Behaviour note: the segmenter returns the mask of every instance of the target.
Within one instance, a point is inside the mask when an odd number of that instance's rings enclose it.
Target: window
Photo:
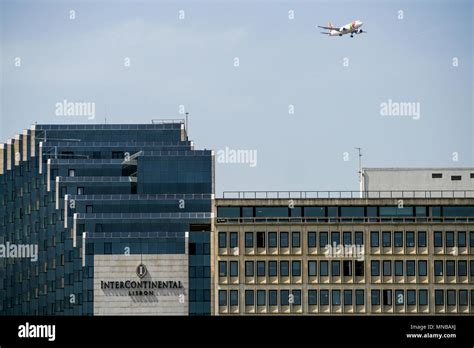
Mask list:
[[[425,306],[423,305],[428,305],[428,291],[426,290],[420,290],[418,291],[418,295],[419,305]]]
[[[320,241],[319,246],[320,248],[324,248],[327,244],[328,246],[328,232],[321,232],[319,233],[320,239],[319,237]],[[471,246],[474,246],[474,232],[471,232]]]
[[[230,290],[230,305],[233,306],[238,306],[238,290]]]
[[[288,306],[289,304],[289,290],[281,290],[280,293],[280,302],[282,306]]]
[[[379,232],[377,231],[372,231],[371,234],[371,247],[379,247]]]
[[[442,237],[442,232],[438,231],[435,231],[434,234],[434,247],[441,247],[443,246]]]
[[[297,276],[301,276],[301,261],[292,261],[292,275],[293,277]]]
[[[447,290],[447,305],[452,306],[456,305],[456,290]]]
[[[293,304],[296,305],[301,305],[301,290],[292,290],[293,300]]]
[[[473,179],[474,177],[474,173],[470,173],[470,178]]]
[[[219,232],[218,236],[218,240],[219,248],[226,248],[227,246],[226,236],[226,232]]]
[[[443,306],[444,304],[444,290],[435,290],[435,305],[439,306]]]
[[[292,248],[300,248],[300,232],[292,232]]]
[[[257,248],[265,248],[265,232],[257,232]]]
[[[391,306],[392,304],[392,290],[383,290],[383,305],[387,306]]]
[[[268,272],[270,277],[276,277],[277,275],[277,261],[269,261],[268,264]]]
[[[344,305],[350,306],[351,304],[352,306],[352,290],[344,290],[343,295],[344,301]]]
[[[280,261],[280,276],[285,277],[289,276],[289,261]]]
[[[68,176],[70,177],[74,177],[75,175],[75,169],[69,169],[68,172]]]
[[[277,306],[277,290],[270,290],[268,291],[269,295],[269,305],[272,306]]]
[[[230,248],[237,248],[238,246],[238,233],[236,232],[230,232]]]
[[[467,290],[459,290],[459,305],[462,306],[467,306],[468,304],[468,294]]]
[[[385,247],[390,247],[391,245],[391,232],[387,231],[383,231],[385,232],[382,232],[382,246]]]
[[[245,232],[245,248],[253,248],[254,242],[253,238],[254,240],[253,232]]]
[[[346,245],[351,245],[352,243],[352,239],[351,232],[343,232],[343,244]]]
[[[399,289],[395,290],[395,304],[398,305],[403,305],[404,303],[404,291],[402,290],[397,290]]]
[[[227,306],[227,291],[225,290],[219,290],[219,306]]]
[[[470,276],[473,277],[474,277],[474,260],[470,260]]]
[[[227,275],[227,262],[225,261],[219,261],[219,277],[226,277]]]
[[[308,276],[317,276],[317,261],[308,261]]]
[[[268,235],[268,247],[271,248],[276,248],[277,246],[277,233],[275,232],[269,232]]]
[[[339,290],[332,290],[331,296],[332,300],[332,305],[334,306],[341,305],[341,291]]]
[[[328,261],[320,261],[320,276],[328,276]]]
[[[435,261],[434,262],[434,270],[435,276],[442,276],[443,274],[443,261],[437,260]]]
[[[257,290],[257,306],[265,306],[266,304],[266,291],[264,290]]]
[[[354,262],[355,272],[355,276],[364,276],[364,261],[356,261]]]
[[[355,298],[356,302],[355,304],[359,306],[360,305],[364,305],[364,290],[360,289],[356,290],[355,291]]]
[[[289,246],[289,233],[287,232],[280,232],[280,247],[283,248],[288,248]]]
[[[380,290],[371,290],[371,304],[374,305],[380,305]]]
[[[359,231],[356,231],[355,234],[355,244],[358,245],[364,245],[364,236],[363,232]]]
[[[83,195],[84,193],[84,187],[77,187],[77,195]]]
[[[474,231],[471,231],[470,234],[470,247],[474,247]]]
[[[415,245],[415,241],[414,232],[412,231],[407,231],[406,234],[406,247],[414,247]]]
[[[331,233],[331,244],[332,246],[341,244],[340,243],[340,233],[336,231],[332,232]]]
[[[348,260],[344,260],[343,263],[343,276],[352,276],[352,261]]]
[[[455,276],[455,261],[451,260],[450,261],[446,261],[446,275],[449,276]]]
[[[458,247],[466,247],[466,232],[464,231],[459,231],[458,234]]]
[[[237,277],[238,275],[238,261],[230,261],[230,276],[233,277]]]
[[[242,207],[242,216],[245,217],[254,217],[253,208],[254,207]]]
[[[454,247],[454,232],[450,231],[449,231],[445,233],[446,243],[446,247]]]
[[[245,276],[248,277],[253,277],[254,275],[254,261],[245,261]]]
[[[93,206],[91,205],[86,205],[86,213],[91,214],[93,213]]]
[[[308,305],[317,305],[317,290],[308,290]]]
[[[331,275],[334,276],[340,276],[340,261],[331,261]]]
[[[315,248],[316,246],[316,232],[308,232],[308,248]]]
[[[425,260],[419,260],[418,263],[418,275],[421,276],[427,276],[427,261]]]
[[[320,290],[320,305],[329,305],[329,290]]]
[[[458,181],[462,180],[462,176],[458,175],[453,175],[452,177],[451,175],[451,180],[454,181]]]
[[[415,276],[415,261],[413,260],[407,260],[406,263],[406,275],[409,276]]]
[[[442,173],[432,173],[432,178],[442,178]]]
[[[391,276],[391,261],[389,260],[384,260],[383,263],[383,275],[386,276]]]
[[[403,276],[403,261],[399,260],[397,260],[394,262],[395,268],[395,276]]]
[[[418,234],[418,247],[425,247],[427,246],[426,241],[426,232],[424,231],[419,231]]]
[[[252,290],[245,290],[245,305],[248,306],[253,306],[254,304],[254,291]]]
[[[394,232],[394,246],[397,247],[403,247],[403,232],[399,231],[395,231],[397,232]]]
[[[372,260],[371,263],[371,276],[379,276],[380,274],[380,262],[378,261]]]
[[[265,275],[265,261],[257,261],[257,276],[260,277],[264,277]]]
[[[416,290],[407,290],[407,305],[415,305],[416,303]]]

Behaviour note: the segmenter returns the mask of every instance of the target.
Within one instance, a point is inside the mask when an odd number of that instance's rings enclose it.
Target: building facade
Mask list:
[[[365,186],[362,197],[359,192],[238,192],[215,199],[214,151],[194,149],[182,121],[163,121],[158,123],[121,125],[36,125],[0,145],[0,315],[7,315],[323,315],[474,314],[474,187],[471,169],[449,171],[429,168],[422,173],[403,170],[364,170]],[[430,186],[431,180],[437,180],[440,173],[451,184],[450,177],[461,176],[462,186]]]
[[[244,198],[245,192],[238,198],[216,199],[217,217],[214,238],[217,249],[214,259],[216,291],[215,315],[272,314],[332,315],[457,314],[474,313],[474,199],[336,199]],[[309,196],[303,192],[298,196]]]
[[[214,193],[214,157],[212,151],[195,150],[181,121],[142,125],[36,125],[0,146],[0,243],[9,254],[0,259],[0,313],[7,315],[121,315],[158,314],[205,315],[211,313],[210,239]],[[36,260],[12,252],[37,246]]]

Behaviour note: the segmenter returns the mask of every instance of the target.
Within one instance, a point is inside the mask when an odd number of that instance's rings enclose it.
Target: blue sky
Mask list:
[[[35,123],[103,123],[106,116],[108,123],[146,123],[155,118],[181,118],[178,105],[183,105],[190,114],[190,137],[198,147],[218,150],[226,148],[257,150],[258,165],[216,163],[217,193],[228,190],[357,190],[357,156],[354,147],[363,147],[363,165],[370,167],[474,166],[473,77],[472,61],[473,31],[472,25],[473,9],[470,1],[200,1],[4,1],[0,3],[1,38],[1,93],[0,136],[3,141]],[[97,118],[55,116],[55,104],[64,100],[95,102]],[[380,116],[380,104],[390,100],[420,104],[420,119]],[[356,19],[362,20],[367,33],[353,38],[321,35],[315,25],[342,25]],[[14,66],[16,57],[21,57],[21,67]],[[124,67],[125,57],[130,58],[130,67]],[[185,19],[178,19],[180,9],[184,11]],[[294,10],[294,19],[287,18],[290,10]],[[75,11],[75,20],[69,18],[71,9]],[[294,114],[289,114],[289,105],[294,105]],[[453,67],[453,58],[457,58],[459,66]],[[237,56],[241,65],[233,67]],[[453,152],[458,154],[458,161],[453,161]],[[344,161],[344,152],[349,153],[349,159]],[[350,65],[342,66],[346,57]]]

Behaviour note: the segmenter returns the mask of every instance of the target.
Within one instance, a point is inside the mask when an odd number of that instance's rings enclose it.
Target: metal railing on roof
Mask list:
[[[151,120],[152,124],[166,124],[185,123],[185,120],[183,119],[153,119]]]
[[[222,199],[361,199],[404,198],[474,198],[474,190],[393,190],[371,191],[332,191],[327,191],[223,191]]]

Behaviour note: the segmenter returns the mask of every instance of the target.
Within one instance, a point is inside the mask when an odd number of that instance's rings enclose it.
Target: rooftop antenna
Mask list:
[[[361,152],[362,148],[360,147],[355,147],[356,150],[358,150],[358,174],[359,182],[360,198],[363,198],[363,192],[362,173],[362,154]]]
[[[187,112],[184,114],[186,115],[185,124],[186,133],[189,135],[188,126],[188,117],[189,113]]]

